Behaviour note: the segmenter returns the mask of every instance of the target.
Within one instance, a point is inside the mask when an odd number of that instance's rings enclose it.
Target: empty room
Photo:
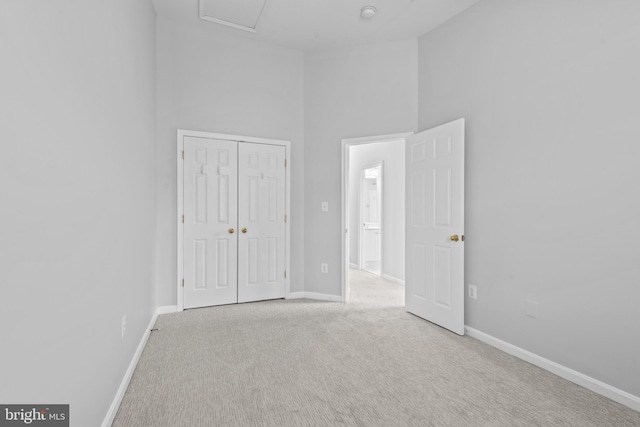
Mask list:
[[[640,426],[640,199],[638,195],[640,147],[640,1],[622,0],[4,0],[0,1],[0,196],[0,336],[0,425],[155,426]]]

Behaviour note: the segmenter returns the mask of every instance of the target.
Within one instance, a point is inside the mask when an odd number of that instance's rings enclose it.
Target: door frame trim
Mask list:
[[[379,223],[381,232],[380,245],[380,264],[379,268],[380,272],[379,276],[383,277],[383,245],[385,229],[384,218],[384,192],[385,186],[383,182],[384,180],[384,160],[379,160],[379,161],[364,165],[361,169],[360,175],[359,196],[359,222],[358,227],[364,223],[363,207],[364,193],[363,182],[365,169],[380,167],[381,182],[380,201]],[[365,262],[363,252],[363,233],[359,230],[358,237],[358,260],[359,268],[374,274],[376,274],[364,268]]]
[[[232,141],[239,143],[243,142],[281,146],[285,147],[285,157],[287,164],[285,171],[285,212],[287,219],[285,226],[285,269],[287,273],[285,280],[285,298],[290,298],[290,279],[291,275],[290,266],[290,226],[291,222],[290,207],[290,170],[291,166],[290,141],[226,134],[181,129],[177,129],[176,157],[177,161],[177,196],[176,200],[177,212],[176,222],[177,226],[177,274],[176,279],[177,311],[184,311],[184,306],[182,282],[184,275],[183,265],[184,237],[184,225],[182,221],[183,209],[184,179],[183,175],[184,171],[182,152],[184,148],[184,137],[196,137]]]
[[[349,148],[352,146],[372,143],[391,142],[402,140],[406,140],[407,137],[414,134],[414,132],[406,132],[402,133],[354,138],[346,138],[341,140],[341,226],[340,232],[341,236],[341,301],[344,303],[348,302],[349,252],[348,224],[349,204]]]

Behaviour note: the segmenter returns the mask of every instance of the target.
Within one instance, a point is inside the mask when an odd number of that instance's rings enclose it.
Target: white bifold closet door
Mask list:
[[[285,171],[284,166],[285,148],[281,146],[249,143],[193,137],[184,137],[184,187],[183,191],[184,231],[183,253],[184,285],[183,294],[184,308],[189,308],[281,298],[285,297]]]
[[[184,137],[184,190],[183,194],[184,212],[184,308],[190,308],[233,303],[237,302],[237,252],[238,243],[236,230],[238,201],[237,197],[237,142],[203,138]]]
[[[241,232],[238,237],[238,302],[245,302],[280,298],[284,298],[285,277],[285,148],[281,146],[247,143],[239,143],[239,187],[238,216]]]

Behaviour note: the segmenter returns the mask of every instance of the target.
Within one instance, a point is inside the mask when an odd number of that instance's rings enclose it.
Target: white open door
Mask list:
[[[184,137],[184,293],[184,308],[190,308],[233,303],[237,303],[237,233],[236,229],[237,213],[237,147],[235,142],[204,138]]]
[[[246,302],[281,298],[285,298],[285,242],[286,238],[285,197],[286,186],[285,179],[285,147],[281,146],[262,144],[240,143],[238,151],[239,169],[239,209],[238,224],[240,228],[238,254],[238,302]]]
[[[440,126],[408,137],[406,145],[406,279],[405,303],[407,311],[464,336],[464,118]]]

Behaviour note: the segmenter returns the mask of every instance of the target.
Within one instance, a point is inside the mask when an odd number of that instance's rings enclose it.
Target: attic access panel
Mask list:
[[[201,19],[243,30],[256,33],[256,26],[265,6],[266,0],[199,0],[199,15]]]

